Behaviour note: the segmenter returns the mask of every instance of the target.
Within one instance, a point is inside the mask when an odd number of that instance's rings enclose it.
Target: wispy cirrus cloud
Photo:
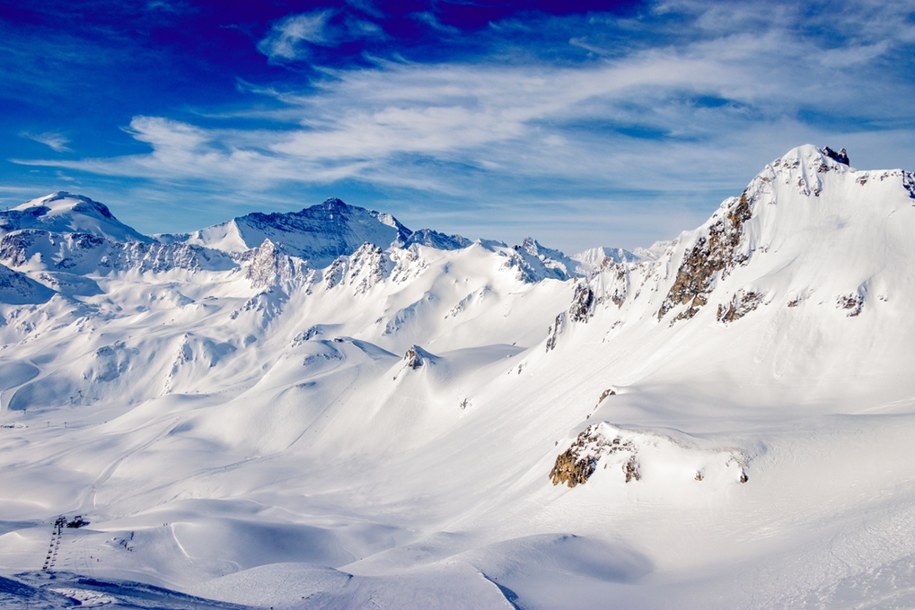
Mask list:
[[[61,133],[53,132],[32,133],[28,132],[21,132],[19,136],[42,144],[50,148],[56,152],[68,152],[71,150],[68,146],[70,142],[69,138]]]
[[[293,15],[283,19],[274,25],[271,31],[258,45],[258,49],[272,61],[293,60],[302,56],[307,50],[307,45],[330,46],[331,33],[327,31],[328,21],[332,14],[331,10],[324,10],[311,13]]]
[[[376,23],[331,9],[325,9],[306,13],[290,15],[274,23],[269,33],[258,43],[257,48],[272,62],[278,63],[299,60],[309,57],[312,46],[333,47],[348,41],[364,38],[379,37],[383,35],[382,29]]]

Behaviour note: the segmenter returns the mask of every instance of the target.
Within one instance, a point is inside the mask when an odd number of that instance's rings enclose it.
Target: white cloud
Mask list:
[[[307,55],[307,44],[326,46],[332,46],[333,34],[327,30],[328,22],[333,13],[329,10],[322,10],[309,13],[298,14],[289,16],[274,24],[270,32],[258,45],[258,49],[272,61],[295,60]]]
[[[69,138],[62,134],[57,132],[50,132],[36,133],[22,132],[20,136],[29,139],[47,146],[56,152],[68,152],[71,150],[68,146],[70,142]]]
[[[341,15],[338,11],[327,9],[287,16],[274,24],[268,34],[258,45],[258,50],[269,58],[272,63],[277,63],[307,59],[313,46],[334,47],[342,43],[354,40],[372,38],[380,38],[385,35],[382,29],[377,23],[350,15]]]
[[[410,16],[415,20],[425,24],[433,29],[447,34],[456,35],[460,33],[460,30],[454,27],[442,24],[432,12],[425,11],[414,13]]]

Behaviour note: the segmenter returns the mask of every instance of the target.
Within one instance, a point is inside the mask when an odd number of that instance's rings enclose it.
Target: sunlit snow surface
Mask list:
[[[448,249],[406,244],[357,246],[321,270],[307,266],[271,241],[250,252],[220,252],[204,243],[127,244],[77,218],[38,236],[12,228],[0,246],[0,608],[44,607],[207,608],[242,606],[286,608],[804,608],[915,607],[915,316],[915,210],[910,173],[854,170],[804,146],[766,167],[745,191],[749,209],[725,272],[712,273],[694,316],[682,302],[658,317],[690,251],[741,206],[739,192],[705,226],[631,257],[618,254],[604,265],[595,251],[576,257],[591,272],[587,278],[560,280],[570,261],[532,241],[515,248],[489,242]],[[573,488],[549,482],[553,463],[589,428],[596,440],[584,450],[596,460],[590,480]],[[397,240],[395,219],[356,213],[365,233]],[[83,515],[91,524],[53,534],[57,516]],[[622,470],[630,454],[637,458],[640,478],[626,484]],[[70,226],[105,240],[75,239]]]

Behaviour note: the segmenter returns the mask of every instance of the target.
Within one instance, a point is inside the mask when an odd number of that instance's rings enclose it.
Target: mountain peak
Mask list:
[[[34,209],[33,214],[42,215],[49,213],[59,213],[70,211],[86,214],[96,214],[108,219],[115,218],[107,206],[83,195],[75,194],[65,191],[57,191],[46,196],[23,203],[12,209],[22,211]]]
[[[119,221],[111,212],[107,206],[88,197],[63,191],[58,191],[42,197],[25,202],[4,212],[0,212],[0,232],[10,232],[23,229],[35,229],[61,233],[89,233],[117,241],[136,241],[149,242],[153,240]]]
[[[331,210],[336,209],[346,209],[350,207],[350,206],[340,199],[335,197],[332,197],[327,199],[322,202],[321,207]]]
[[[845,165],[849,165],[849,159],[845,148],[842,148],[837,152],[827,146],[819,149],[822,154],[832,159],[837,162]]]
[[[823,166],[832,169],[849,169],[849,158],[845,148],[841,148],[838,152],[828,146],[820,147],[810,144],[805,144],[791,149],[772,163],[773,167],[783,166],[792,169],[800,166],[809,167],[816,167]]]
[[[296,212],[250,213],[227,222],[205,228],[185,236],[174,236],[178,240],[232,252],[240,252],[259,247],[267,238],[279,251],[305,259],[313,267],[324,267],[341,255],[350,255],[366,242],[382,248],[405,242],[412,233],[392,216],[360,207],[352,206],[335,197]]]

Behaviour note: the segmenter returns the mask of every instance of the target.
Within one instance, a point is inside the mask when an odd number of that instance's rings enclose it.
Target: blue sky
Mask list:
[[[527,234],[567,252],[598,244],[632,247],[671,237],[704,221],[725,196],[737,194],[764,164],[803,142],[847,148],[856,168],[915,168],[915,1],[704,2],[687,0],[641,2],[431,1],[270,2],[166,0],[0,0],[0,207],[59,190],[82,193],[108,204],[119,218],[145,233],[188,231],[252,211],[292,211],[335,195],[352,204],[391,212],[407,225],[517,242]]]

